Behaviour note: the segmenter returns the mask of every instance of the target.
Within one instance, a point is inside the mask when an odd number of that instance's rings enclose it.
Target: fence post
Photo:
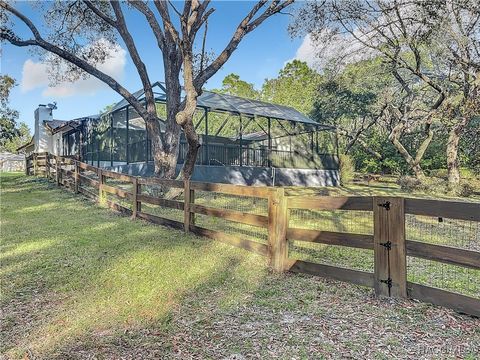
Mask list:
[[[78,161],[76,160],[74,160],[74,181],[75,181],[74,185],[74,189],[75,193],[79,193],[79,170]]]
[[[190,230],[191,219],[190,204],[190,200],[191,202],[190,195],[191,195],[190,188],[190,183],[189,179],[185,179],[184,182],[184,230],[187,234]]]
[[[286,261],[288,257],[288,245],[287,240],[288,216],[287,199],[283,188],[272,189],[269,195],[268,202],[268,216],[269,220],[268,227],[268,239],[269,247],[270,265],[273,270],[277,272],[283,272],[286,268]]]
[[[104,203],[103,192],[103,186],[105,179],[103,175],[102,170],[101,168],[98,168],[99,187],[99,192],[98,203],[100,203],[100,204]]]
[[[50,155],[49,153],[46,153],[45,158],[45,175],[47,179],[48,182],[50,179],[49,173],[50,173],[49,159]]]
[[[407,297],[406,284],[406,257],[405,234],[405,222],[404,199],[396,197],[373,197],[374,231],[374,268],[375,292],[377,296]]]
[[[190,188],[189,195],[189,208],[190,206],[190,205],[195,203],[195,190]],[[190,225],[195,225],[195,213],[194,213],[190,211]],[[190,186],[190,181],[189,184]]]
[[[133,195],[132,214],[132,219],[134,219],[137,217],[137,213],[141,211],[141,203],[142,202],[138,201],[138,196],[141,192],[141,184],[138,183],[138,179],[136,176],[133,180]]]
[[[59,157],[60,156],[56,155],[55,160],[55,166],[56,174],[55,172],[56,180],[56,185],[58,186],[60,185],[59,174]]]
[[[34,169],[33,174],[35,177],[37,173],[37,155],[35,152],[33,155],[33,165]]]

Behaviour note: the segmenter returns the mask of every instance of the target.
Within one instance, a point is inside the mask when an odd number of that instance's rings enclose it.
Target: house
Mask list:
[[[0,172],[10,172],[25,171],[25,156],[23,155],[10,153],[8,152],[1,152],[0,155]]]
[[[83,141],[82,136],[82,129],[86,127],[86,123],[99,121],[100,115],[94,115],[66,121],[53,118],[53,110],[56,108],[50,104],[48,105],[40,104],[34,113],[35,122],[34,125],[34,134],[30,142],[18,148],[17,152],[27,156],[33,153],[40,153],[47,152],[55,155],[66,156],[70,156],[78,158],[82,158],[81,153],[81,145]]]
[[[194,124],[202,145],[198,155],[192,180],[252,185],[314,186],[339,185],[338,159],[335,154],[332,126],[317,123],[298,111],[290,107],[218,93],[204,91],[197,99],[197,110],[194,116]],[[65,121],[53,119],[53,107],[41,105],[35,112],[34,152],[48,151],[53,154],[75,157],[95,166],[133,175],[154,176],[154,169],[151,142],[144,121],[126,101],[122,99],[108,113]],[[157,112],[160,119],[165,118],[166,110],[166,90],[162,82],[152,84],[157,104]],[[182,133],[178,151],[177,172],[181,170],[187,150],[186,140]],[[140,90],[133,94],[141,102],[144,98],[144,92]],[[160,128],[164,132],[165,122],[161,121]]]

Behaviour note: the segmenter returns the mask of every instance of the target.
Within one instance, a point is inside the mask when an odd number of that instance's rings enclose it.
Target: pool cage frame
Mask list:
[[[316,123],[292,108],[233,96],[204,91],[199,98],[194,120],[195,129],[200,137],[201,146],[195,165],[220,166],[238,166],[320,169],[338,170],[338,160],[335,154],[335,143],[331,126]],[[83,138],[86,140],[82,147],[82,160],[100,167],[152,162],[151,141],[143,120],[126,101],[122,100],[96,122],[88,122],[83,128]],[[151,86],[161,90],[154,91],[159,118],[165,118],[166,90],[162,83],[158,82]],[[187,141],[181,132],[177,164],[183,164],[188,147]],[[133,94],[142,101],[143,90]],[[237,117],[238,121],[232,124],[231,117]],[[161,122],[161,128],[164,132],[165,123]]]

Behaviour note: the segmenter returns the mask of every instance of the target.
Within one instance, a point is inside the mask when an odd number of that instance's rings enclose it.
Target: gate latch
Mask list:
[[[380,280],[381,284],[382,283],[388,284],[387,285],[390,290],[392,287],[392,280],[389,276],[389,278],[385,280]]]
[[[391,250],[392,246],[392,245],[391,241],[386,241],[388,242],[380,243],[380,245],[384,246],[387,250]]]
[[[390,204],[392,204],[388,201],[387,201],[383,203],[379,203],[378,206],[381,207],[385,208],[387,211],[390,210]]]

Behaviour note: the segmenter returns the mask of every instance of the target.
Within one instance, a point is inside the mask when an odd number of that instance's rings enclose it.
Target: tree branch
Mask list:
[[[123,40],[129,52],[141,80],[145,95],[147,110],[150,115],[156,114],[155,99],[145,64],[142,61],[134,41],[127,27],[120,3],[114,0],[110,2],[117,18],[117,29]]]
[[[172,40],[181,48],[181,41],[180,37],[171,20],[170,15],[168,9],[168,3],[163,0],[154,0],[154,4],[156,7],[162,19],[165,30],[165,37],[167,33],[168,33]]]
[[[115,28],[117,27],[117,20],[111,18],[95,6],[91,1],[87,0],[83,0],[84,4],[93,12],[99,17],[111,26]]]
[[[140,12],[144,15],[152,30],[155,37],[156,37],[157,43],[160,49],[164,52],[165,44],[165,38],[162,30],[153,12],[144,2],[140,1],[133,0],[129,0],[129,3]]]
[[[125,88],[118,83],[115,79],[99,70],[86,61],[71,53],[43,39],[40,33],[31,20],[29,19],[23,14],[4,1],[0,1],[0,8],[1,8],[9,12],[19,19],[28,26],[34,36],[34,39],[24,41],[19,39],[10,32],[3,29],[0,34],[0,38],[4,39],[17,46],[37,46],[42,48],[77,66],[78,67],[106,84],[128,101],[140,116],[144,117],[148,116],[146,110],[138,100]]]
[[[268,18],[282,10],[291,4],[295,0],[286,0],[280,3],[280,0],[273,1],[269,7],[256,19],[252,20],[259,11],[267,2],[267,0],[259,0],[251,10],[240,23],[234,33],[231,39],[227,45],[214,61],[195,77],[194,84],[197,92],[201,92],[202,87],[208,79],[216,73],[225,63],[229,58],[245,35],[252,31]]]

